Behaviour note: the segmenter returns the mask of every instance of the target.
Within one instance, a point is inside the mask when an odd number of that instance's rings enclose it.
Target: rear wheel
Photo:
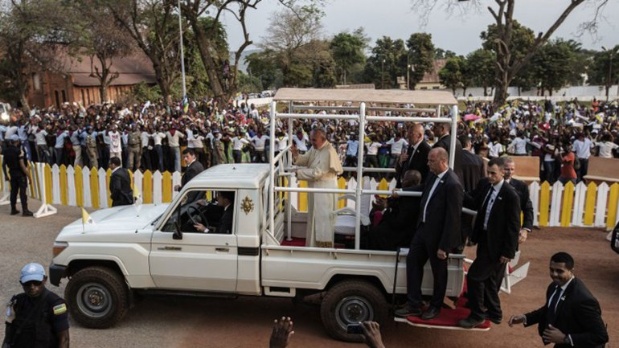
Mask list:
[[[108,328],[112,326],[122,319],[128,310],[128,290],[121,275],[114,271],[104,267],[90,267],[81,270],[74,274],[69,281],[65,290],[65,296],[71,316],[79,323],[84,326],[90,328]]]
[[[383,294],[376,286],[364,281],[344,281],[334,286],[328,290],[321,304],[321,318],[324,326],[328,334],[332,337],[339,340],[351,342],[359,342],[363,341],[363,337],[358,334],[347,334],[347,325],[354,324],[365,321],[374,321],[382,323],[386,320],[388,313],[388,305]]]

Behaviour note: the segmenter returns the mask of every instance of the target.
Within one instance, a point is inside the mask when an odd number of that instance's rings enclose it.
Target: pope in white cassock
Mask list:
[[[292,151],[294,164],[305,168],[296,169],[297,180],[307,180],[309,188],[322,188],[337,189],[337,176],[343,173],[342,165],[335,149],[327,140],[325,131],[321,129],[314,129],[310,135],[312,147],[307,153],[299,156],[297,148],[293,146]],[[333,247],[335,217],[335,212],[337,205],[337,193],[308,193],[308,214],[306,238],[306,246]]]

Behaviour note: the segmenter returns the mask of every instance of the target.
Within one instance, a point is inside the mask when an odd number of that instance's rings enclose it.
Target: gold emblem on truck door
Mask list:
[[[254,210],[254,204],[252,200],[247,196],[243,199],[241,206],[242,210],[244,211],[246,215],[250,212]]]

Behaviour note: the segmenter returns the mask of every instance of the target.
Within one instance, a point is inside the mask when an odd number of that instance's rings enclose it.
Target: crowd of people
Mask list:
[[[212,100],[192,101],[185,109],[180,103],[175,108],[148,102],[141,105],[125,105],[107,104],[84,107],[76,103],[36,110],[30,115],[23,115],[17,110],[8,122],[0,125],[0,142],[4,143],[13,135],[17,135],[29,160],[61,165],[85,166],[107,169],[111,156],[120,158],[123,167],[133,170],[181,171],[181,148],[187,147],[195,150],[199,161],[205,169],[220,163],[268,162],[269,147],[274,146],[276,154],[288,144],[288,123],[279,121],[274,125],[269,125],[269,111],[250,105],[221,105]],[[617,103],[594,102],[583,104],[575,99],[566,103],[514,101],[495,111],[490,103],[468,101],[460,116],[457,135],[469,137],[474,153],[490,159],[506,154],[517,156],[528,155],[541,157],[540,178],[549,182],[581,180],[587,170],[587,159],[592,155],[609,158],[619,158],[619,141],[617,113]],[[313,128],[320,127],[326,130],[327,139],[335,148],[345,167],[357,166],[357,150],[360,145],[364,146],[363,162],[366,167],[395,168],[399,156],[410,146],[404,122],[375,122],[366,124],[364,139],[357,139],[357,123],[349,121],[330,121],[306,119],[293,122],[292,140],[302,154],[310,148],[309,133]],[[421,130],[424,138],[432,146],[442,135],[430,124],[425,124]],[[270,126],[275,127],[275,140],[269,137]]]

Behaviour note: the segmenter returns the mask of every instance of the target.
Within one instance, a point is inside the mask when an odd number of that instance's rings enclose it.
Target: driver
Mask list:
[[[205,233],[232,234],[234,191],[219,191],[217,195],[217,205],[223,207],[224,211],[219,221],[219,225],[215,228],[211,227],[207,227],[200,223],[195,223],[194,227],[197,231],[201,231]]]

